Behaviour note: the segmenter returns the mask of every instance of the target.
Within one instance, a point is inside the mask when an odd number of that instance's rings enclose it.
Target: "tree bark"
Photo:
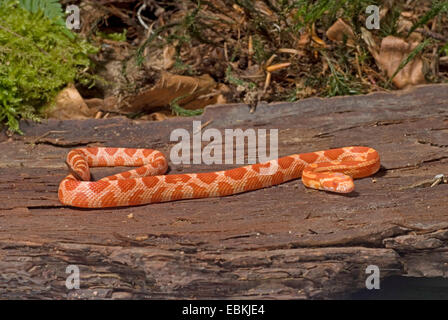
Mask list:
[[[22,122],[24,137],[0,135],[0,298],[93,298],[139,299],[170,298],[339,298],[365,287],[367,265],[377,265],[381,271],[381,279],[395,275],[426,277],[448,277],[448,185],[443,182],[432,187],[434,176],[448,173],[448,84],[417,87],[410,91],[326,99],[312,98],[293,103],[260,104],[253,114],[245,104],[209,106],[201,117],[173,119],[160,122],[147,122],[116,118],[104,120],[49,120],[39,124]],[[306,189],[299,180],[273,187],[228,197],[191,200],[124,208],[83,210],[61,206],[57,198],[58,184],[68,172],[63,161],[69,149],[79,146],[101,146],[151,148],[160,150],[168,156],[175,142],[170,141],[170,132],[181,127],[192,133],[192,120],[200,120],[206,129],[278,129],[279,156],[361,144],[374,148],[380,153],[383,168],[374,176],[355,181],[356,192],[345,196]],[[170,173],[204,172],[232,168],[240,165],[170,165]],[[67,265],[77,265],[80,270],[80,289],[70,290],[65,286]],[[94,169],[95,178],[121,170],[114,169]]]

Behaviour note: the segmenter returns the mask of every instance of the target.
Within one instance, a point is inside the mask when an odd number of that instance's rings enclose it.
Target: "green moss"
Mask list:
[[[22,118],[37,119],[39,112],[52,101],[58,92],[69,83],[76,82],[87,84],[91,83],[93,78],[86,72],[91,66],[91,62],[87,55],[97,51],[93,46],[73,34],[69,37],[67,33],[67,29],[55,20],[50,20],[40,11],[33,13],[26,10],[19,6],[17,1],[5,1],[0,6],[0,122],[6,123],[12,131],[20,132],[18,120]]]
[[[127,29],[124,29],[122,33],[106,33],[98,31],[96,34],[100,37],[104,39],[107,39],[115,41],[124,42],[127,40]]]

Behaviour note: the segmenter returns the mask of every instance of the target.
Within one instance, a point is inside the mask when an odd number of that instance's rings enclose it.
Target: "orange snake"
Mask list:
[[[377,172],[381,166],[378,151],[367,147],[346,147],[321,151],[291,155],[263,163],[249,165],[229,170],[213,172],[164,175],[168,167],[167,161],[161,152],[149,149],[113,148],[94,147],[70,150],[66,162],[71,173],[60,182],[58,194],[60,202],[65,205],[87,208],[98,208],[128,206],[188,199],[226,196],[276,185],[301,177],[304,185],[310,188],[340,193],[348,193],[354,190],[353,179],[367,177]],[[97,181],[90,181],[89,167],[110,167],[112,166],[134,166],[139,168],[109,176]]]

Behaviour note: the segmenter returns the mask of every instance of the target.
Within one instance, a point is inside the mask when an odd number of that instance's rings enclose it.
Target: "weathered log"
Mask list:
[[[424,277],[448,276],[448,185],[443,183],[431,187],[431,179],[438,174],[448,175],[448,84],[417,87],[411,91],[325,99],[312,98],[293,103],[260,104],[255,113],[250,113],[247,105],[209,106],[201,117],[174,119],[157,122],[144,122],[118,118],[103,120],[64,121],[48,120],[40,124],[21,122],[25,136],[0,136],[0,298],[335,298],[365,287],[367,265],[378,265],[382,278],[393,275],[408,275]],[[58,183],[68,173],[63,160],[69,149],[76,146],[95,145],[122,147],[146,147],[158,149],[168,155],[175,142],[170,142],[170,132],[178,127],[192,131],[192,120],[200,120],[210,128],[263,128],[279,130],[279,156],[353,145],[365,145],[379,150],[383,168],[375,176],[355,181],[357,191],[346,196],[305,189],[299,180],[274,187],[222,198],[190,200],[117,209],[84,210],[62,206],[57,199]],[[171,173],[214,171],[239,165],[171,165]],[[67,265],[80,267],[81,286],[80,290],[68,290],[65,285]],[[93,172],[96,178],[118,170],[98,169]]]

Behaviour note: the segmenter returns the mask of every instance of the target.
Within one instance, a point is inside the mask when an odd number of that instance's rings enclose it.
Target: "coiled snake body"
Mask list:
[[[276,185],[301,177],[305,186],[316,189],[347,194],[354,189],[353,179],[367,177],[377,172],[380,166],[380,159],[377,151],[371,148],[355,146],[292,155],[266,162],[218,172],[199,173],[164,175],[168,167],[167,161],[162,153],[156,150],[123,148],[105,148],[99,147],[74,149],[68,153],[66,162],[71,173],[61,181],[58,192],[60,203],[70,206],[88,208],[99,208],[137,205],[187,199],[226,196]],[[138,168],[91,182],[89,167],[110,167],[113,166],[134,166]]]

